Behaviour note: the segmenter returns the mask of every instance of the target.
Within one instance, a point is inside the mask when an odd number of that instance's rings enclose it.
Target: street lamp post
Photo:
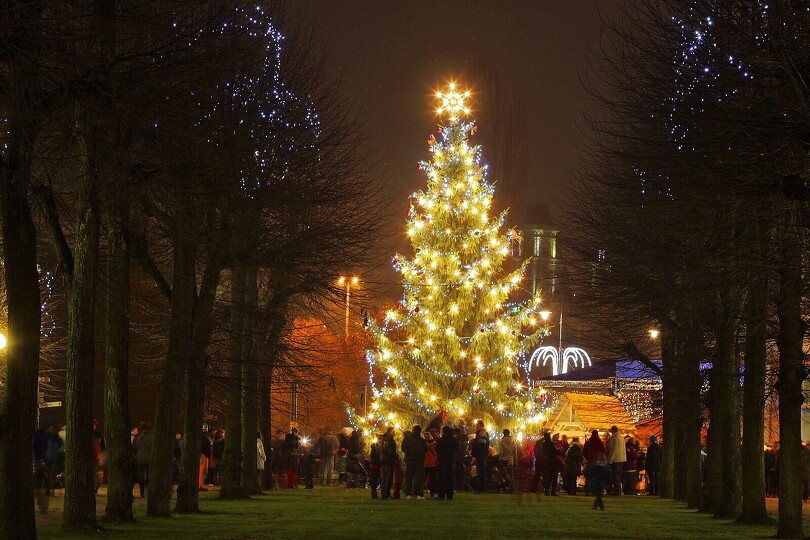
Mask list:
[[[349,278],[341,276],[338,281],[341,286],[345,285],[346,289],[345,314],[345,336],[347,340],[349,336],[350,299],[351,291],[351,286],[354,285],[356,286],[359,282],[359,278],[356,276]]]

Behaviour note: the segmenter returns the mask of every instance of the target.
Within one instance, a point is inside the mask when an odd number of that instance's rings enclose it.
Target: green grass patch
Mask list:
[[[105,531],[80,535],[63,534],[58,523],[42,524],[39,529],[41,538],[61,538],[182,539],[257,539],[261,538],[308,539],[334,538],[339,539],[388,538],[399,540],[434,538],[438,540],[500,538],[614,538],[618,539],[667,538],[765,538],[775,535],[775,527],[749,527],[699,514],[673,502],[647,496],[605,497],[605,512],[591,510],[592,498],[583,496],[537,497],[533,495],[474,495],[461,492],[453,501],[425,500],[372,500],[367,490],[351,490],[339,487],[274,491],[248,500],[236,501],[219,500],[217,492],[201,494],[201,514],[158,519],[145,517],[145,505],[140,499],[136,507],[137,523],[129,525],[104,525]]]

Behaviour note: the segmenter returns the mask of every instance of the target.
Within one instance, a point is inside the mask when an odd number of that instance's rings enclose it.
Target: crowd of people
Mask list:
[[[260,431],[256,434],[257,467],[262,488],[288,488],[341,485],[351,488],[369,487],[372,499],[452,499],[456,492],[464,490],[478,494],[488,492],[540,492],[553,497],[561,493],[576,495],[579,490],[595,496],[594,508],[604,508],[602,495],[659,495],[662,446],[654,435],[644,442],[621,433],[615,425],[603,437],[596,429],[585,439],[547,432],[535,439],[516,440],[507,428],[494,442],[482,422],[478,421],[468,433],[464,426],[422,429],[418,424],[398,435],[393,427],[375,435],[367,446],[359,430],[344,429],[336,434],[325,428],[315,438],[302,437],[295,427],[288,432],[279,430],[266,446]],[[51,425],[38,430],[33,441],[35,480],[47,496],[63,486],[61,479],[64,466],[65,427]],[[204,491],[220,483],[226,431],[203,425],[200,440],[199,490]],[[141,498],[146,494],[154,435],[150,423],[143,423],[131,430],[134,482]],[[778,497],[779,469],[779,447],[767,446],[764,453],[766,496]],[[104,481],[105,441],[95,418],[92,422],[93,444],[91,452],[99,470],[97,488]],[[810,444],[802,447],[803,498],[810,501]],[[180,460],[184,445],[181,434],[175,436],[173,481],[179,481]]]
[[[343,484],[348,487],[369,486],[372,498],[452,499],[455,492],[466,489],[476,494],[488,492],[537,491],[542,488],[544,494],[554,496],[560,493],[576,495],[582,478],[584,492],[600,497],[594,507],[603,507],[601,496],[604,490],[613,495],[634,495],[644,488],[649,495],[658,495],[662,446],[653,435],[645,446],[630,435],[621,435],[615,426],[602,438],[596,430],[582,443],[578,437],[569,440],[566,436],[547,432],[535,441],[516,441],[508,429],[494,442],[480,420],[469,434],[461,427],[445,426],[424,431],[418,425],[403,432],[399,444],[393,427],[375,435],[367,453],[359,431],[341,432],[337,436],[327,429],[311,441],[302,439],[295,428],[288,433],[277,432],[269,454],[275,484],[287,488],[296,488],[301,477],[309,488],[317,482],[322,485]]]

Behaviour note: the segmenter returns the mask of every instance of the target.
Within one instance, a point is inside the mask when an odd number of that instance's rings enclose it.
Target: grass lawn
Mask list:
[[[145,505],[140,498],[136,507],[137,525],[105,525],[104,532],[81,535],[65,535],[57,522],[40,523],[40,538],[106,538],[137,539],[156,538],[170,540],[185,539],[250,539],[267,538],[294,539],[345,538],[349,539],[378,538],[400,540],[432,538],[436,540],[502,538],[618,538],[632,540],[647,538],[765,538],[775,535],[776,527],[748,527],[696,513],[672,502],[648,496],[605,498],[606,512],[591,511],[592,499],[581,495],[537,498],[533,495],[476,495],[461,493],[452,501],[424,500],[371,500],[368,491],[337,487],[276,491],[244,501],[220,501],[216,492],[200,494],[202,514],[159,519],[144,517]]]

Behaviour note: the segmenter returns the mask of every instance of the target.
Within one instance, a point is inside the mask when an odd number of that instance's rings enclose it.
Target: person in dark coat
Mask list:
[[[599,454],[596,461],[589,470],[590,477],[589,482],[595,495],[595,499],[592,509],[595,510],[598,508],[604,512],[603,492],[607,486],[612,482],[612,474],[607,462],[605,454]]]
[[[416,424],[409,435],[403,439],[401,447],[406,465],[403,490],[406,495],[406,499],[416,498],[417,499],[424,499],[424,494],[423,488],[424,480],[424,465],[425,455],[428,450],[428,444],[421,435],[422,427]]]
[[[566,491],[568,495],[576,495],[577,479],[581,473],[584,460],[578,438],[574,438],[572,443],[569,446],[564,459],[565,463],[563,470],[563,487]]]
[[[437,493],[440,500],[446,499],[451,500],[454,494],[453,481],[454,476],[453,471],[458,445],[457,441],[452,428],[445,425],[442,429],[442,434],[436,445],[436,452],[438,461],[437,470]]]
[[[545,432],[542,446],[542,454],[545,459],[546,468],[544,472],[544,494],[548,495],[557,496],[557,491],[558,476],[560,469],[560,464],[558,459],[559,455],[559,451],[549,432]]]
[[[287,487],[294,490],[298,485],[298,470],[300,462],[300,439],[297,428],[292,428],[290,433],[286,435],[282,447],[282,451],[285,470],[287,478]]]
[[[649,437],[649,444],[647,450],[645,468],[648,486],[648,495],[652,495],[656,496],[659,494],[660,482],[661,448],[658,442],[657,437],[653,435]]]
[[[382,440],[385,434],[377,434],[373,443],[371,444],[369,458],[369,464],[370,468],[369,475],[369,486],[371,493],[371,498],[375,499],[379,498],[378,493],[378,489],[380,486],[381,452]]]
[[[474,493],[480,494],[485,492],[487,488],[486,481],[486,461],[490,454],[489,453],[490,442],[489,435],[482,420],[478,420],[476,424],[476,431],[471,442],[471,452],[473,459],[474,457],[477,473]]]
[[[215,431],[212,447],[211,465],[209,468],[209,473],[210,483],[214,485],[219,486],[221,482],[221,474],[225,443],[225,432],[221,428]]]
[[[542,482],[545,469],[545,460],[543,457],[542,448],[544,440],[541,436],[535,442],[532,449],[534,456],[534,474],[531,483],[530,492],[536,492]]]
[[[391,491],[393,484],[393,479],[395,466],[399,460],[396,443],[394,436],[394,427],[389,426],[380,441],[380,464],[381,486],[381,495],[382,499],[387,499],[391,498]]]
[[[467,447],[469,442],[467,436],[459,426],[454,429],[454,436],[456,440],[456,450],[454,458],[454,491],[460,491],[464,488],[465,478],[464,460],[466,456]]]
[[[149,465],[151,460],[151,456],[154,437],[150,424],[142,424],[139,428],[139,433],[135,438],[133,444],[133,450],[137,467],[138,475],[138,482],[140,497],[144,498],[145,488],[149,481]]]

